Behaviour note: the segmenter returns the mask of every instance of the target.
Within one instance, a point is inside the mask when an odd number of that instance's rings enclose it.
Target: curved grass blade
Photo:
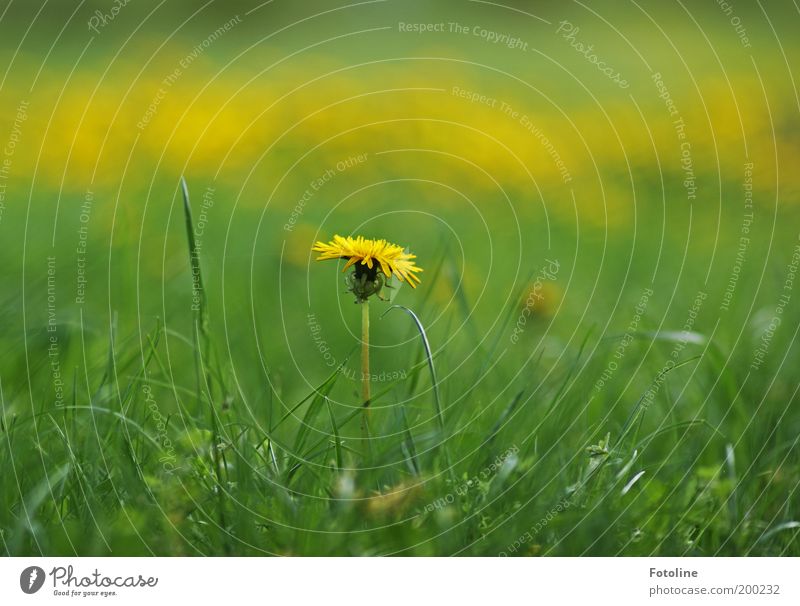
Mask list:
[[[410,309],[400,305],[393,305],[380,316],[382,319],[387,313],[393,309],[400,309],[406,312],[413,320],[420,334],[423,344],[431,376],[432,386],[435,400],[436,414],[441,435],[442,452],[444,456],[446,466],[452,482],[455,483],[455,473],[450,462],[450,457],[447,448],[447,438],[439,391],[439,387],[429,341],[425,330],[417,315]]]
[[[759,543],[763,542],[767,540],[778,533],[783,531],[788,530],[800,529],[800,522],[796,521],[789,521],[780,524],[765,532],[762,535],[756,542]]]
[[[444,421],[439,392],[438,382],[431,352],[429,341],[425,330],[417,315],[410,309],[401,305],[396,304],[389,307],[380,317],[383,318],[387,313],[393,309],[401,309],[411,316],[421,336],[431,376],[434,394],[437,418],[439,423],[440,429],[444,430]]]

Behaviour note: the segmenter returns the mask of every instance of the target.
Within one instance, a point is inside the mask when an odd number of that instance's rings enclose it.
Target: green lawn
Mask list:
[[[591,11],[530,3],[526,13],[479,4],[465,9],[412,3],[345,8],[290,25],[335,3],[317,2],[307,8],[212,8],[181,26],[188,15],[173,7],[148,20],[153,5],[131,3],[98,32],[86,51],[88,7],[59,34],[65,16],[13,6],[0,26],[7,79],[3,86],[0,143],[16,142],[0,181],[0,258],[4,280],[0,344],[0,546],[7,555],[800,555],[798,350],[800,233],[796,96],[791,78],[799,47],[788,33],[791,6],[742,13],[755,48],[749,50],[715,5],[689,16],[654,5],[649,15],[604,4],[601,12],[626,33],[640,56]],[[382,237],[410,248],[424,270],[419,288],[399,287],[392,301],[419,316],[432,356],[410,315],[372,298],[370,440],[363,440],[359,354],[360,311],[334,262],[315,263],[310,246],[337,233]],[[580,24],[580,37],[632,83],[623,91],[555,31],[562,19]],[[457,17],[467,34],[404,34],[397,23],[450,22]],[[525,51],[495,42],[481,31],[515,36],[531,45]],[[184,67],[179,63],[224,23],[233,23]],[[191,217],[179,189],[182,175],[189,185]],[[677,129],[664,89],[687,129]],[[483,101],[461,97],[454,88],[483,94]],[[138,32],[117,56],[125,34]],[[180,78],[163,84],[178,65]]]

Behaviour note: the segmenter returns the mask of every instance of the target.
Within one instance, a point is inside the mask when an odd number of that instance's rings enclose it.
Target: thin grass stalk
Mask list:
[[[224,474],[227,468],[219,448],[221,443],[218,422],[214,406],[215,398],[213,380],[209,367],[212,357],[212,344],[208,329],[207,301],[202,276],[199,251],[194,234],[194,225],[188,188],[185,178],[181,177],[180,182],[184,206],[184,214],[193,284],[193,290],[197,292],[199,300],[194,320],[195,362],[198,385],[198,402],[202,402],[203,385],[206,390],[209,406],[211,429],[211,453],[215,471],[220,535],[226,554],[232,552],[227,538],[227,524],[225,510]]]

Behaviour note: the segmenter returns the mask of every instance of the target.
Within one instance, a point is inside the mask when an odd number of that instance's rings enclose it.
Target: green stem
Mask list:
[[[370,392],[370,374],[369,351],[369,303],[366,299],[361,302],[362,314],[362,333],[361,338],[362,342],[361,363],[362,389],[362,404],[363,408],[362,423],[362,436],[364,440],[364,445],[365,451],[369,451],[369,441],[370,437],[369,424],[369,409],[371,397]]]

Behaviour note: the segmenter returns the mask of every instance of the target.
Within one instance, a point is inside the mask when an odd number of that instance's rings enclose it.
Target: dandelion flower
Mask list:
[[[320,253],[316,260],[347,259],[343,272],[355,265],[353,276],[348,284],[361,302],[373,294],[379,295],[385,279],[396,275],[399,280],[408,282],[414,289],[420,280],[416,273],[424,271],[413,262],[416,256],[408,252],[398,245],[390,243],[383,239],[369,239],[359,236],[355,238],[335,235],[332,241],[326,243],[319,241],[312,247],[312,251]]]
[[[369,297],[374,294],[381,298],[381,291],[384,286],[392,287],[384,281],[395,275],[415,288],[420,279],[416,274],[422,271],[414,262],[415,256],[396,244],[390,243],[383,239],[367,239],[361,236],[355,238],[335,235],[332,241],[326,243],[319,241],[312,247],[312,251],[320,253],[316,260],[347,259],[343,272],[353,267],[353,271],[347,276],[347,283],[351,292],[356,296],[356,302],[361,304],[362,328],[361,344],[362,398],[362,438],[365,444],[365,451],[369,452],[370,432],[369,428],[370,386],[369,337]]]

